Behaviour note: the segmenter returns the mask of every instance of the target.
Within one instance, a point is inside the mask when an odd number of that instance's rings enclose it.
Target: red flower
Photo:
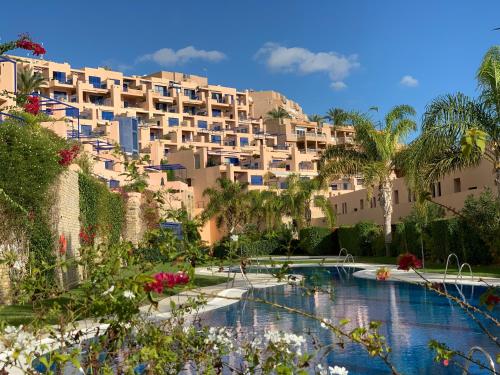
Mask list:
[[[422,268],[422,263],[415,255],[410,253],[405,253],[407,254],[403,254],[398,257],[398,270],[403,270],[407,271],[411,268],[416,269]]]
[[[65,234],[61,234],[59,238],[59,251],[60,255],[65,255],[67,251],[67,241],[64,235]]]
[[[444,366],[448,366],[449,364],[449,360],[448,359],[444,359],[443,362],[443,364]]]
[[[22,35],[21,34],[20,39],[18,39],[16,43],[16,47],[19,48],[27,50],[32,51],[34,55],[38,56],[40,55],[44,55],[46,52],[45,48],[39,44],[32,41],[28,35]]]
[[[93,245],[95,237],[96,237],[96,228],[90,225],[86,227],[82,227],[80,233],[79,232],[80,242],[84,245]]]
[[[40,100],[38,96],[28,96],[27,99],[26,103],[24,105],[24,110],[29,113],[36,115],[39,113],[40,109]]]
[[[494,294],[489,294],[486,299],[486,304],[489,305],[495,305],[499,303],[500,303],[500,297]]]
[[[59,151],[59,158],[60,156],[59,164],[65,167],[70,165],[71,164],[78,154],[80,149],[78,145],[74,145],[69,149],[64,149]]]

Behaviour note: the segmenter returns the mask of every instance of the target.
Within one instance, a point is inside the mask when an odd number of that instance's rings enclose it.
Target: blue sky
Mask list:
[[[169,1],[87,0],[83,2],[51,0],[31,6],[24,2],[8,2],[2,5],[3,16],[0,31],[2,41],[13,39],[18,33],[29,32],[36,41],[42,41],[48,52],[45,59],[70,62],[75,67],[109,65],[116,69],[126,68],[126,74],[143,74],[164,69],[209,76],[210,83],[260,90],[274,89],[299,102],[307,113],[323,113],[330,107],[365,110],[372,106],[380,107],[380,116],[394,104],[411,104],[417,109],[419,119],[426,105],[432,98],[444,93],[461,91],[469,95],[476,95],[475,72],[485,51],[492,45],[500,42],[500,31],[491,31],[500,25],[500,2],[496,0],[471,1],[461,0],[430,0],[408,1],[398,0],[290,1]]]

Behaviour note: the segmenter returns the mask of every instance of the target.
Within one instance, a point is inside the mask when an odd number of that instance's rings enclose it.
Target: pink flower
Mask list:
[[[444,366],[448,366],[449,364],[449,360],[448,359],[444,359],[443,362],[443,364]]]
[[[161,272],[154,275],[154,281],[145,284],[144,288],[147,293],[153,291],[157,293],[162,293],[165,288],[172,288],[179,284],[187,284],[189,281],[189,276],[184,272],[180,271],[177,273],[171,273]]]

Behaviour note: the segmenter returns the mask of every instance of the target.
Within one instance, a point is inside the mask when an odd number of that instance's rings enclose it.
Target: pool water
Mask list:
[[[294,273],[303,275],[325,287],[334,286],[334,298],[322,293],[307,295],[298,287],[287,285],[255,290],[248,297],[262,298],[266,300],[293,307],[336,321],[343,318],[349,318],[352,323],[346,327],[367,326],[370,321],[378,321],[383,322],[379,332],[385,336],[392,351],[390,358],[395,367],[403,374],[461,374],[461,369],[451,364],[447,367],[433,360],[434,354],[428,347],[429,340],[434,339],[440,342],[444,342],[454,349],[466,352],[473,346],[481,346],[493,355],[499,351],[497,346],[493,344],[461,308],[447,299],[419,286],[397,281],[379,281],[357,278],[336,267],[302,267],[293,269]],[[317,321],[295,314],[274,308],[266,304],[242,301],[235,304],[211,311],[203,315],[202,323],[213,326],[228,326],[249,334],[261,333],[271,330],[280,330],[297,334],[312,333],[324,346],[338,341],[330,331],[320,327]],[[344,349],[338,348],[327,356],[327,360],[330,365],[346,366],[350,374],[386,374],[391,373],[380,359],[371,358],[359,345],[347,343]],[[486,288],[464,286],[463,292],[468,302],[477,305],[479,296]],[[471,365],[470,374],[489,373]],[[500,336],[500,331],[491,324],[484,323],[495,335]],[[456,286],[450,285],[447,290],[456,292]],[[476,357],[486,364],[485,357]]]

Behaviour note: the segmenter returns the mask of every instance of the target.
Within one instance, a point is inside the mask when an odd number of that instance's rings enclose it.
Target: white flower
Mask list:
[[[238,241],[239,237],[238,235],[231,235],[230,237],[231,241],[236,242],[234,241]]]
[[[135,294],[131,291],[130,290],[126,290],[123,292],[123,296],[126,298],[131,300],[131,299],[135,298]]]
[[[330,375],[348,375],[348,370],[344,367],[334,366],[333,369],[330,365],[329,370]]]
[[[115,288],[115,287],[113,284],[109,289],[102,293],[103,296],[107,295],[113,292]]]

